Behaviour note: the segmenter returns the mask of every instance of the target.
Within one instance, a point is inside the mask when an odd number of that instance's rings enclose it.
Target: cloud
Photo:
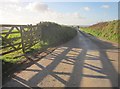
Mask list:
[[[90,11],[91,9],[88,7],[84,7],[85,12],[86,11]]]
[[[20,0],[0,0],[0,3],[20,3],[22,1]]]
[[[34,2],[32,3],[7,3],[1,4],[0,2],[0,24],[35,24],[40,22],[41,21],[48,21],[55,22],[61,24],[66,24],[70,25],[74,24],[76,25],[81,24],[89,24],[89,22],[87,23],[87,19],[83,16],[81,16],[81,14],[77,12],[70,12],[72,13],[63,12],[65,13],[56,11],[53,9],[49,8],[47,4],[39,2]]]
[[[26,7],[26,9],[33,11],[39,11],[37,12],[43,11],[47,11],[49,9],[47,5],[47,4],[42,3],[38,2],[33,2],[35,3],[29,3]]]
[[[104,8],[107,9],[111,7],[108,5],[102,5],[101,8]]]

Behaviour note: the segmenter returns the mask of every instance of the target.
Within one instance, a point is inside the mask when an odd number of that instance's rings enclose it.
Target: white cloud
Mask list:
[[[17,3],[21,1],[19,0],[2,0],[2,2],[12,2]]]
[[[102,5],[101,8],[104,8],[107,9],[111,7],[108,5]]]
[[[88,7],[84,7],[84,10],[88,11],[92,10]]]
[[[43,11],[47,11],[48,10],[48,6],[46,4],[38,2],[34,2],[36,3],[29,3],[26,7],[26,9],[33,11],[40,11],[38,12]]]
[[[83,16],[81,16],[81,14],[77,12],[71,13],[65,13],[64,11],[64,13],[56,11],[53,10],[55,9],[50,9],[47,4],[38,2],[33,2],[35,3],[7,3],[1,4],[0,2],[0,24],[35,24],[40,22],[41,21],[48,21],[55,22],[61,24],[66,24],[70,25],[74,24],[78,25],[76,24],[90,24],[90,22]]]

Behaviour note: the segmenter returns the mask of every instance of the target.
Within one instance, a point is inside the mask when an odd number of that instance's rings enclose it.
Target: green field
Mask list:
[[[26,53],[30,53],[33,54],[31,53],[36,52],[42,48],[46,46],[51,46],[55,44],[62,43],[60,42],[65,42],[73,38],[76,34],[76,30],[73,28],[66,26],[62,26],[55,23],[47,22],[41,22],[43,23],[39,23],[38,31],[42,32],[43,33],[39,35],[42,35],[37,39],[40,39],[36,41],[38,41],[37,44],[33,45],[33,46],[26,50]],[[25,58],[24,56],[19,56],[23,54],[22,47],[22,46],[21,44],[20,47],[21,49],[17,51],[13,52],[3,55],[2,55],[0,59],[6,62],[15,63],[22,60],[22,59],[26,59]],[[18,33],[12,34],[11,34],[6,38],[9,39],[10,43],[13,44],[20,43],[21,41],[21,36],[19,32],[17,31],[19,30],[14,29],[14,30],[11,31],[14,32],[18,32]],[[5,52],[12,50],[14,48],[10,47],[6,47],[7,48],[4,48],[0,51]],[[5,45],[7,44],[5,44],[5,40],[3,39],[2,39],[2,45],[6,46]],[[4,30],[2,33],[6,32],[7,33],[8,31],[9,30]],[[0,34],[4,37],[7,34]],[[16,47],[18,47],[19,45],[19,44],[15,46]],[[14,39],[14,38],[18,38],[19,39]],[[26,30],[28,30],[27,28]]]
[[[79,30],[81,30],[85,32],[93,35],[97,37],[101,37],[101,38],[115,42],[116,42],[120,41],[118,40],[120,37],[120,33],[119,35],[120,31],[120,26],[119,28],[118,23],[120,23],[120,19],[119,21],[117,20],[113,20],[115,21],[103,22],[96,24],[93,25],[88,27],[83,27]]]
[[[20,45],[20,47],[21,49],[7,54],[0,56],[0,59],[6,62],[16,63],[16,62],[20,61],[20,60],[25,58],[26,57],[22,56],[23,52],[22,49],[22,45]],[[12,44],[16,44],[21,42],[21,36],[19,32],[15,29],[11,31],[13,32],[17,32],[14,34],[8,34],[10,35],[6,38],[9,39],[10,43]],[[26,51],[31,51],[36,49],[41,48],[40,43],[37,43],[37,44],[33,46],[28,50]],[[3,48],[1,51],[4,53],[5,52],[7,52],[14,49],[10,46],[10,47]],[[7,46],[5,43],[4,39],[2,39],[2,44],[3,46]],[[7,34],[8,30],[4,30],[3,32],[2,30],[2,33],[6,32]],[[6,34],[0,34],[4,37]],[[19,46],[19,44],[17,45],[15,45],[15,47]],[[17,38],[19,39],[16,39]],[[18,56],[20,57],[17,57]]]

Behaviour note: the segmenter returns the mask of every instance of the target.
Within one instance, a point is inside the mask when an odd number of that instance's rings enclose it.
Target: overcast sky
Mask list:
[[[112,2],[114,0],[110,0],[111,2],[108,2],[108,0],[103,0],[107,2],[82,2],[82,0],[80,0],[80,2],[77,1],[79,0],[75,0],[74,2],[71,0],[73,2],[51,2],[47,0],[46,1],[36,0],[25,0],[27,1],[19,0],[4,0],[0,1],[0,24],[35,24],[40,22],[41,21],[48,21],[55,22],[60,24],[73,25],[90,25],[99,22],[104,21],[108,21],[118,19],[118,3],[116,2]],[[55,0],[51,0],[53,1]],[[91,0],[93,1],[95,0]]]

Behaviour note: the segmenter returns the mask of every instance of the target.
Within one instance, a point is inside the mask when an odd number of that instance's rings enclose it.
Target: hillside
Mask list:
[[[119,22],[120,24],[120,20],[112,20],[114,21],[102,22],[98,23],[88,27],[82,28],[80,29],[95,36],[103,38],[109,40],[116,42],[118,42],[118,38],[120,37],[120,33],[119,35],[120,29],[119,31],[120,27],[118,24]]]

